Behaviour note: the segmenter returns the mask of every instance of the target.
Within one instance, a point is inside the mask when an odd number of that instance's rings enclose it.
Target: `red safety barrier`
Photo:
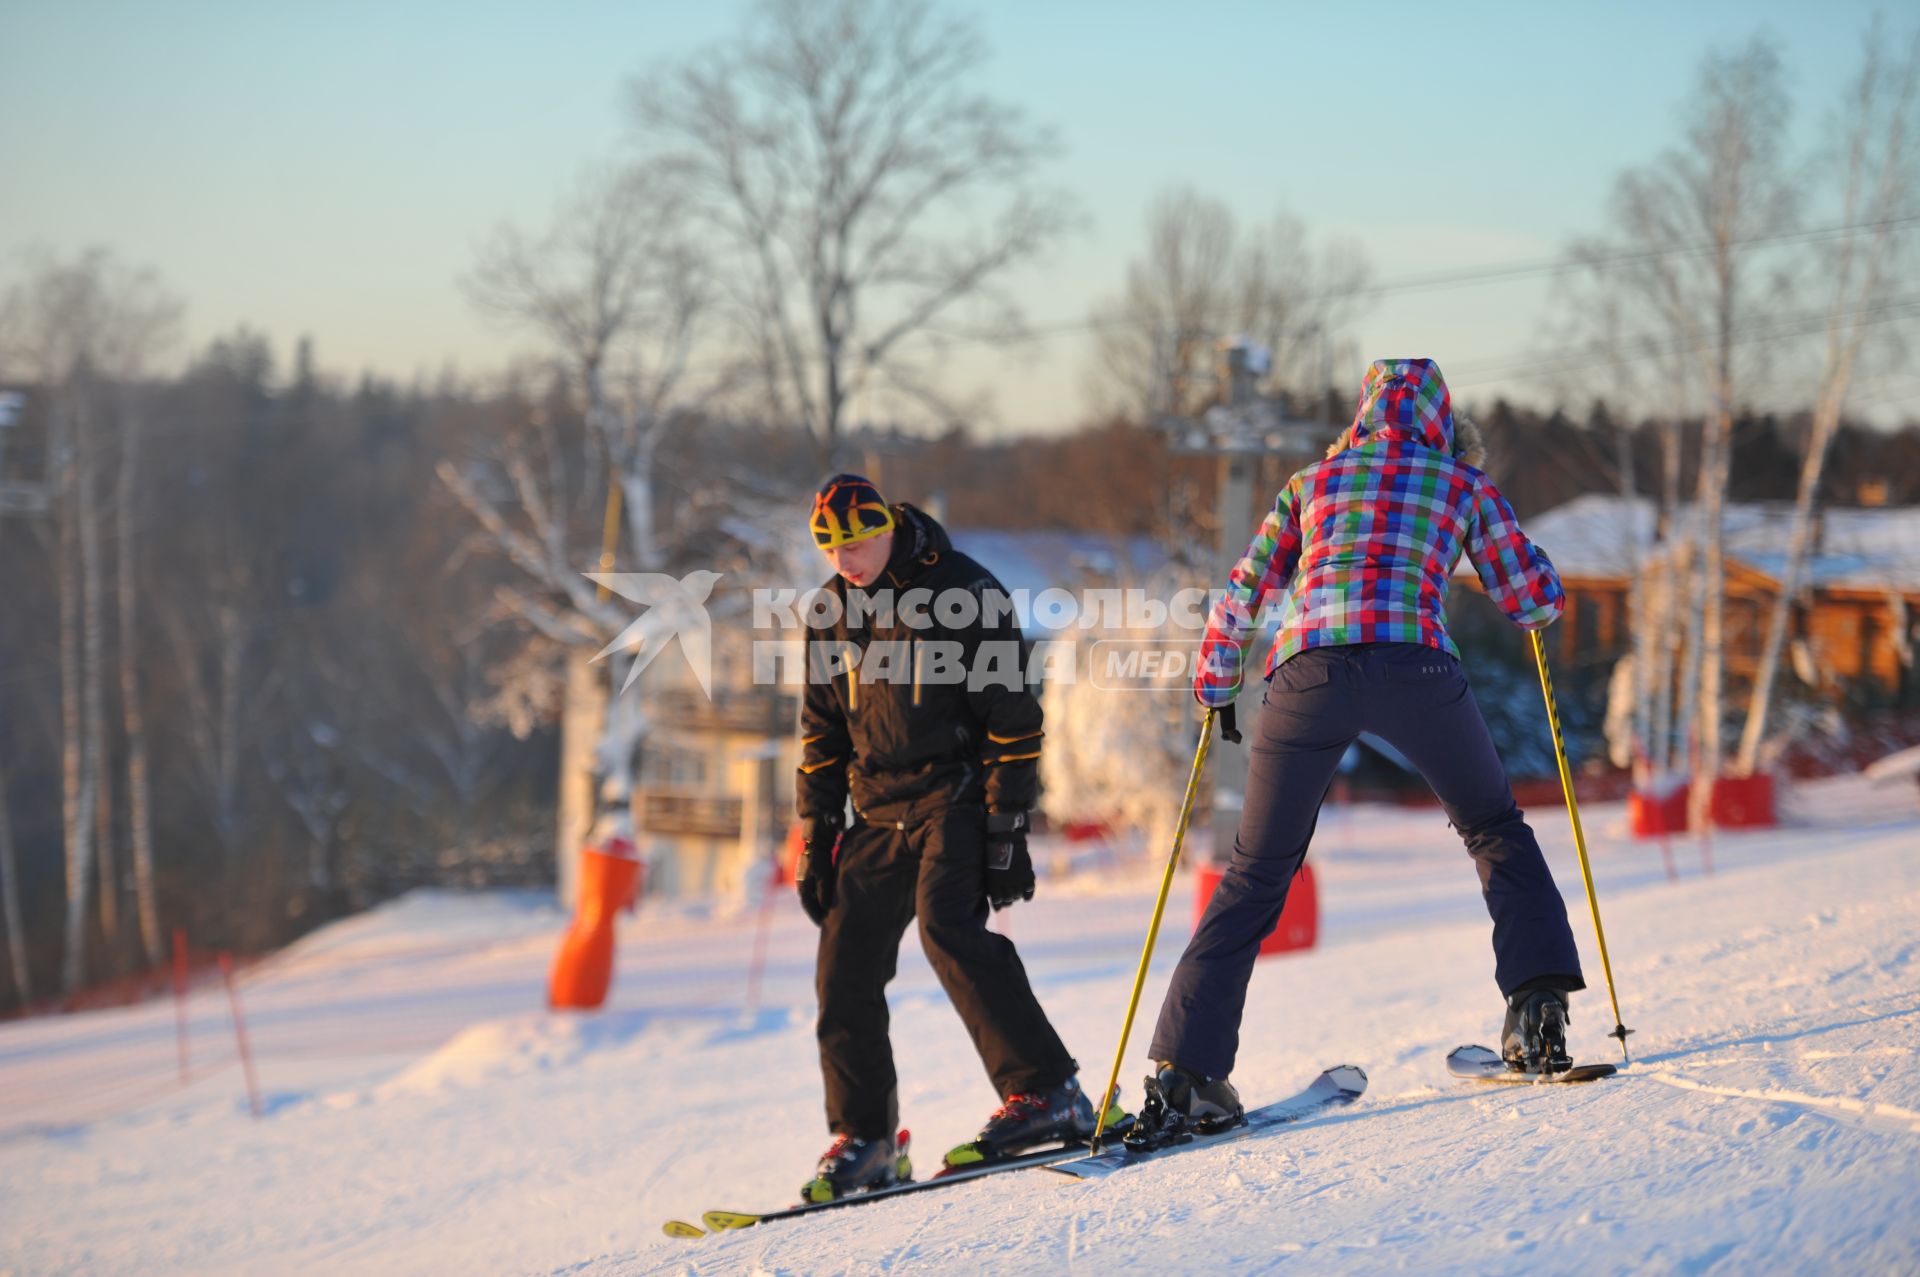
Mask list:
[[[587,847],[581,853],[576,915],[562,941],[549,980],[549,1006],[556,1009],[596,1009],[603,1004],[611,983],[614,952],[614,912],[639,895],[643,868],[630,841],[618,836],[608,839],[603,847]]]
[[[1729,829],[1769,828],[1777,825],[1773,779],[1770,773],[1757,772],[1748,776],[1725,776],[1714,779],[1711,795],[1711,816],[1715,825]]]
[[[1317,941],[1317,889],[1311,865],[1303,862],[1289,890],[1287,899],[1275,929],[1261,944],[1259,954],[1264,956],[1312,949]],[[1223,876],[1221,868],[1213,863],[1201,863],[1196,878],[1196,905],[1194,918],[1197,925]]]
[[[1688,790],[1684,783],[1665,793],[1635,790],[1627,797],[1630,830],[1635,837],[1661,837],[1685,831],[1688,827]]]

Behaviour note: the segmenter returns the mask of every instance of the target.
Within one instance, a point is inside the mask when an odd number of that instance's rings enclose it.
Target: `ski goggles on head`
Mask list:
[[[870,481],[858,476],[842,475],[830,480],[816,494],[810,522],[810,530],[817,545],[824,550],[866,540],[892,530],[895,526],[894,517],[877,490]]]

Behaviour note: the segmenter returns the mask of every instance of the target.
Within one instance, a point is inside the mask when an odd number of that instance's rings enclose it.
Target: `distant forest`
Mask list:
[[[26,385],[25,411],[8,432],[0,480],[29,485],[50,475],[50,406],[61,403],[92,494],[74,530],[53,513],[0,519],[5,607],[0,609],[0,810],[20,927],[7,929],[27,978],[0,980],[0,1010],[59,990],[64,931],[63,713],[96,715],[105,728],[83,972],[90,986],[157,965],[176,925],[200,948],[269,949],[324,921],[416,885],[550,882],[560,650],[497,601],[515,577],[436,473],[448,461],[482,486],[508,483],[496,460],[507,441],[537,437],[556,485],[577,494],[579,531],[593,540],[595,461],[574,400],[558,383],[493,390],[343,382],[318,374],[304,344],[285,368],[263,339],[244,332],[211,345],[177,379],[123,383],[97,377],[56,397]],[[939,436],[856,429],[843,442],[844,465],[871,469],[892,500],[940,501],[956,526],[1064,527],[1210,547],[1215,462],[1175,453],[1156,428],[1114,419],[1048,436],[978,439],[959,427]],[[799,432],[688,417],[666,429],[655,482],[669,569],[700,566],[709,531],[742,501],[785,504],[799,521],[820,463]],[[1587,492],[1617,490],[1621,433],[1601,405],[1574,418],[1495,401],[1476,413],[1493,449],[1491,467],[1523,516]],[[1876,480],[1891,503],[1920,503],[1920,424],[1895,430],[1843,429],[1825,474],[1827,500],[1845,505]],[[1758,416],[1737,421],[1734,499],[1791,499],[1806,419]],[[99,704],[63,704],[62,632],[95,609]],[[127,688],[136,688],[148,805],[131,803]],[[1656,489],[1660,452],[1651,426],[1634,433],[1635,485]],[[93,575],[63,612],[57,572],[91,562]],[[1260,480],[1274,491],[1293,462],[1272,458]],[[147,855],[136,856],[135,822],[144,820]],[[1328,420],[1347,396],[1329,391]]]

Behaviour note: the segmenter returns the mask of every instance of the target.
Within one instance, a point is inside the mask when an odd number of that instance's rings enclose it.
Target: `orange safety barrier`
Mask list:
[[[1259,955],[1264,956],[1312,949],[1317,941],[1317,889],[1311,865],[1303,861],[1291,886],[1275,930],[1260,944]],[[1194,917],[1196,928],[1223,876],[1222,869],[1214,863],[1203,863],[1198,866],[1196,878],[1196,905]]]
[[[803,826],[798,821],[789,827],[783,859],[777,860],[772,885],[776,887],[793,887],[797,880],[798,864],[805,851]]]
[[[630,841],[617,835],[602,846],[582,849],[576,913],[556,955],[549,983],[549,1007],[556,1009],[596,1009],[603,1004],[611,983],[614,952],[614,914],[636,898],[641,888],[643,868]]]

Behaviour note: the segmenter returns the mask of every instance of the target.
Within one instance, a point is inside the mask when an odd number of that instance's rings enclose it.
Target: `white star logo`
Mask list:
[[[660,573],[588,573],[584,575],[625,599],[649,608],[592,659],[600,660],[615,652],[638,649],[621,691],[626,691],[649,664],[677,636],[703,692],[711,699],[710,676],[711,654],[711,622],[704,605],[722,573],[698,569],[679,579]]]

